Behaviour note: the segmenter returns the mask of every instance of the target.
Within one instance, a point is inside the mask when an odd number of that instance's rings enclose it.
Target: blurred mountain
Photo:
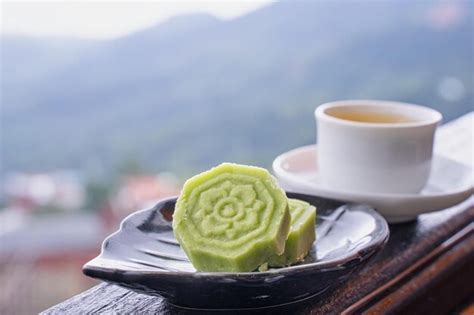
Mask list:
[[[99,41],[68,38],[32,38],[13,36],[2,36],[1,85],[3,170],[42,170],[56,168],[80,168],[90,174],[110,174],[131,161],[154,171],[170,170],[184,177],[224,161],[269,166],[274,156],[293,147],[315,142],[313,111],[318,104],[335,99],[360,98],[390,99],[424,104],[440,110],[448,121],[473,109],[473,1],[450,1],[333,1],[301,2],[276,3],[236,19],[225,21],[203,14],[176,17],[149,29],[115,40]]]

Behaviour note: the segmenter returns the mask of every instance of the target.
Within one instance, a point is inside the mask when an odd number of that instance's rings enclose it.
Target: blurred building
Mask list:
[[[128,176],[122,179],[121,183],[117,192],[112,199],[112,210],[116,217],[120,218],[124,217],[132,212],[151,206],[159,200],[166,197],[178,195],[180,191],[180,186],[176,177],[168,173],[163,173],[155,176],[141,175]]]
[[[77,212],[71,213],[59,213],[35,216],[23,212],[8,208],[0,212],[0,314],[31,314],[35,313],[87,289],[98,282],[83,275],[81,270],[84,263],[100,253],[100,245],[106,234],[99,216],[92,213]]]
[[[28,211],[35,211],[39,209],[50,208],[66,211],[73,211],[81,209],[85,202],[86,195],[84,185],[78,173],[71,171],[58,171],[49,173],[11,173],[7,175],[4,181],[4,199],[10,206]]]
[[[83,275],[81,269],[86,262],[99,254],[101,243],[108,234],[117,229],[120,221],[131,212],[147,207],[162,198],[178,194],[180,189],[178,182],[172,174],[163,173],[156,176],[126,176],[120,182],[116,191],[95,211],[88,211],[83,209],[87,197],[83,182],[77,173],[68,171],[58,171],[50,173],[11,173],[4,179],[3,199],[6,207],[0,210],[0,283],[2,283],[0,293],[0,314],[28,314],[35,313],[87,289],[98,282]]]

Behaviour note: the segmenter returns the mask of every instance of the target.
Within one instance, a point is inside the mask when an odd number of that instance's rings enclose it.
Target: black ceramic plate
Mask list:
[[[288,197],[306,200],[317,207],[317,220],[316,225],[317,239],[310,253],[304,261],[298,265],[261,272],[229,273],[196,272],[175,239],[172,230],[171,224],[176,198],[164,199],[151,209],[139,211],[128,216],[122,223],[119,230],[104,241],[101,254],[84,266],[83,270],[86,275],[120,285],[142,293],[164,296],[171,303],[182,307],[208,309],[233,309],[256,308],[291,303],[320,294],[345,279],[353,272],[366,263],[369,258],[382,249],[389,236],[389,231],[386,221],[374,210],[368,206],[348,204],[308,195],[288,193]]]

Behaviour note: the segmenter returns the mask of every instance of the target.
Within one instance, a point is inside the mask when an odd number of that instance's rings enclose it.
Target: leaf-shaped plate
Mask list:
[[[238,309],[257,308],[291,303],[317,295],[346,279],[352,273],[367,262],[369,258],[382,249],[389,236],[389,231],[386,221],[373,209],[367,206],[355,204],[349,204],[309,195],[291,193],[287,193],[288,197],[304,200],[317,207],[316,240],[311,251],[304,261],[294,266],[269,270],[264,272],[227,273],[217,272],[197,272],[179,246],[173,234],[171,224],[176,198],[164,199],[151,209],[135,212],[123,220],[119,230],[104,241],[101,254],[84,266],[83,271],[86,275],[124,286],[138,292],[165,297],[170,303],[182,307],[204,309]]]

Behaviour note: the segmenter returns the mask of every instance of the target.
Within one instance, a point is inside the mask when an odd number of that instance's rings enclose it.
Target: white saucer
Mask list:
[[[317,162],[317,152],[315,144],[294,149],[279,156],[273,161],[273,170],[283,188],[290,191],[316,195],[329,198],[368,204],[374,207],[391,223],[405,222],[416,219],[417,215],[447,208],[457,204],[468,198],[474,193],[472,173],[472,169],[468,166],[441,156],[434,156],[431,176],[425,188],[419,194],[385,194],[334,190],[324,185],[318,177]]]

